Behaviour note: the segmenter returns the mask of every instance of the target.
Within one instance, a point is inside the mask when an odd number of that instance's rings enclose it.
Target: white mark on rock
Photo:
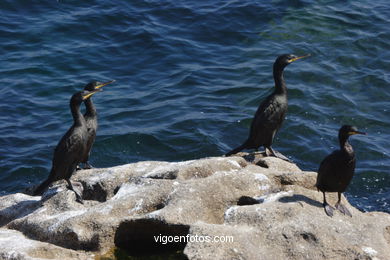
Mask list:
[[[29,256],[27,256],[25,252],[32,249],[38,248],[42,243],[37,241],[28,239],[20,232],[12,230],[4,229],[0,229],[0,248],[1,250],[0,255],[0,259],[38,259],[36,258],[32,258]]]
[[[138,173],[143,172],[145,172],[151,165],[151,163],[149,162],[139,162],[141,163],[137,163],[135,166],[134,171]]]
[[[107,169],[101,173],[97,174],[94,175],[89,177],[87,185],[92,186],[97,183],[103,180],[108,180],[115,179],[118,172],[119,173],[120,173],[128,169],[133,167],[133,164],[124,164],[126,165],[122,165],[113,167]]]
[[[236,213],[236,209],[240,206],[232,206],[230,207],[226,210],[224,214],[224,218],[225,220],[230,218],[234,216]]]
[[[267,190],[271,187],[267,184],[265,185],[261,185],[259,186],[259,190]]]
[[[268,177],[266,175],[259,173],[255,174],[254,175],[256,180],[263,181],[269,181]]]
[[[165,165],[161,165],[154,168],[149,172],[143,175],[143,177],[147,178],[151,176],[158,175],[160,175],[168,172],[177,171],[179,167],[178,168],[178,163],[172,163]]]
[[[52,187],[48,189],[48,190],[43,193],[42,198],[43,199],[49,198],[50,197],[58,193],[63,191],[64,190],[61,186],[57,185],[57,186]]]
[[[64,222],[69,219],[83,214],[87,212],[87,210],[76,210],[72,211],[67,211],[63,213],[58,214],[49,216],[46,216],[46,220],[55,219],[55,223],[53,225],[49,226],[48,230],[51,232],[53,232]]]
[[[373,257],[377,255],[377,251],[374,249],[370,247],[362,247],[362,250],[366,253],[371,257]]]
[[[97,211],[101,214],[106,214],[104,215],[110,214],[113,208],[113,205],[109,204],[108,205],[104,205],[100,210]]]
[[[18,193],[14,194],[13,198],[14,200],[19,202],[22,201],[30,200],[31,202],[31,200],[36,201],[40,201],[40,196],[31,196],[21,193]]]
[[[214,172],[214,175],[223,175],[225,176],[235,174],[239,171],[236,169],[231,169],[233,170],[225,171],[218,171]]]
[[[131,213],[136,212],[142,209],[143,208],[143,204],[144,200],[143,199],[139,199],[141,200],[137,201],[136,205],[134,206],[135,207],[129,210],[129,214],[133,214]]]
[[[262,213],[267,211],[266,210],[265,208],[261,208],[257,207],[255,210],[257,214],[258,212],[258,216],[259,214],[260,216],[264,214]]]
[[[266,203],[273,202],[277,200],[282,197],[291,196],[293,195],[293,191],[292,190],[285,192],[286,191],[275,193],[265,195],[255,198],[256,199],[260,201],[262,203]]]
[[[145,216],[148,218],[152,218],[152,219],[157,217],[164,208],[160,209],[159,209],[149,213]]]
[[[241,166],[237,161],[233,160],[228,160],[229,163],[239,168],[241,168]]]
[[[139,193],[142,188],[142,185],[140,184],[134,185],[136,184],[130,183],[124,183],[119,189],[117,193],[113,196],[111,200],[115,200],[120,199]]]

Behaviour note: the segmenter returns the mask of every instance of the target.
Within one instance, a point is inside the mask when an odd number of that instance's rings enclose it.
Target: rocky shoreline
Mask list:
[[[343,196],[344,203],[352,213],[352,218],[337,212],[332,218],[326,215],[322,206],[322,194],[315,189],[316,172],[303,172],[294,164],[272,157],[263,158],[261,153],[252,154],[240,153],[240,156],[208,158],[177,163],[148,161],[101,169],[81,170],[72,177],[72,181],[82,183],[84,204],[76,203],[74,192],[68,190],[64,181],[57,182],[41,197],[18,193],[0,197],[0,259],[98,259],[114,248],[119,248],[134,256],[149,256],[181,251],[181,259],[376,259],[390,259],[390,214],[379,212],[364,213],[351,206]],[[180,241],[163,243],[168,236],[182,238],[186,237],[187,241]],[[333,205],[337,199],[335,193],[327,200]],[[210,238],[212,241],[199,241],[194,238]],[[221,237],[233,239],[221,243]]]

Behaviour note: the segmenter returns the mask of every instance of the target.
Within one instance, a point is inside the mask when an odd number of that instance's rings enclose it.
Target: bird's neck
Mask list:
[[[85,120],[83,116],[80,111],[80,103],[71,103],[70,106],[71,111],[75,126],[80,126],[84,124],[85,122]]]
[[[341,137],[343,138],[339,138],[340,144],[340,149],[345,152],[350,156],[352,157],[354,156],[354,152],[352,147],[348,141],[348,137]]]
[[[91,98],[88,98],[88,99],[84,101],[85,107],[86,107],[86,111],[85,116],[88,117],[95,117],[97,114],[96,109],[93,103]]]
[[[283,67],[282,69],[275,66],[273,68],[273,73],[275,85],[275,93],[280,94],[286,94],[287,92],[287,90],[283,75]]]

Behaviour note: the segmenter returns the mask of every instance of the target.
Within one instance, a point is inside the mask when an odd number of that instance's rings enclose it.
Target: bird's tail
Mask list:
[[[51,183],[51,181],[49,178],[47,179],[43,182],[34,190],[33,195],[34,196],[42,195],[42,194],[45,190]]]
[[[243,144],[236,148],[225,154],[225,156],[229,156],[237,153],[247,148],[247,141],[243,143]]]

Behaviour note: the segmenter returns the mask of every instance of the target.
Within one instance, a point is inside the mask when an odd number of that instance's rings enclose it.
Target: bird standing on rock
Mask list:
[[[365,135],[366,133],[358,131],[356,127],[348,125],[343,125],[339,131],[338,137],[340,146],[340,150],[337,150],[328,155],[321,163],[318,172],[316,186],[319,191],[323,192],[323,204],[325,211],[328,216],[333,216],[333,212],[334,208],[329,205],[326,200],[325,192],[338,192],[338,200],[334,207],[344,214],[352,217],[352,215],[346,207],[341,204],[341,193],[345,191],[353,177],[356,163],[355,155],[352,147],[348,141],[349,136],[359,134]]]
[[[293,54],[286,54],[278,56],[273,66],[273,74],[275,85],[275,91],[263,101],[259,106],[255,114],[255,116],[252,122],[248,139],[240,146],[227,153],[225,157],[239,152],[244,149],[257,149],[261,146],[264,146],[266,155],[270,155],[289,161],[291,161],[280,153],[273,150],[271,146],[275,135],[283,123],[288,106],[287,89],[283,76],[283,72],[286,66],[297,60],[310,56],[310,54],[302,56],[297,56]]]
[[[89,162],[90,153],[96,137],[97,127],[98,129],[97,113],[96,109],[92,101],[92,98],[87,98],[84,102],[86,109],[84,116],[86,123],[88,131],[88,136],[87,147],[82,157],[81,163],[85,164],[84,165],[83,169],[91,169],[92,167]],[[98,81],[93,81],[87,84],[84,88],[84,90],[89,91],[94,91],[99,89],[109,84],[114,82],[116,80],[112,80],[104,83],[96,82]]]
[[[77,202],[83,203],[81,195],[75,191],[71,182],[70,179],[78,164],[82,161],[82,157],[87,148],[88,134],[87,124],[84,117],[80,111],[80,107],[81,103],[96,93],[100,91],[98,88],[97,90],[89,91],[84,90],[73,94],[70,100],[70,108],[74,122],[70,129],[65,134],[61,139],[55,149],[52,162],[52,169],[47,179],[36,188],[33,194],[34,196],[41,195],[50,184],[56,181],[64,179],[67,181],[69,189],[75,192]]]

